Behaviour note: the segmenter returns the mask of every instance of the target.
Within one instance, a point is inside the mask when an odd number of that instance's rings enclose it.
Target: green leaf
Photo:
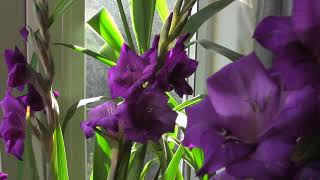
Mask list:
[[[215,43],[205,39],[200,39],[202,40],[197,40],[190,43],[185,47],[188,47],[192,45],[192,44],[197,43],[201,45],[204,48],[220,54],[224,56],[232,61],[235,61],[243,57],[243,55],[236,52],[223,46],[219,45]]]
[[[171,138],[175,138],[175,140],[178,136],[179,128],[180,127],[176,125],[173,133],[167,133],[166,135]],[[173,142],[168,142],[170,148],[173,150],[176,144]]]
[[[93,166],[92,179],[95,180],[106,180],[108,177],[108,173],[110,169],[111,157],[111,150],[109,145],[107,141],[101,136],[97,133],[96,134],[95,145],[94,149],[93,162]]]
[[[39,180],[39,176],[36,164],[36,160],[34,154],[32,143],[32,125],[30,117],[30,109],[28,108],[26,120],[27,121],[26,126],[27,124],[26,131],[25,147],[24,159],[24,163],[28,162],[28,169],[29,179],[35,180]]]
[[[186,32],[190,33],[192,35],[196,33],[202,24],[206,21],[211,17],[226,7],[230,4],[236,0],[220,0],[212,3],[199,11],[190,17],[185,26],[183,31]]]
[[[77,109],[81,107],[92,103],[97,102],[103,99],[107,99],[112,100],[109,98],[107,98],[103,96],[99,96],[99,97],[88,98],[86,99],[82,99],[71,105],[68,109],[65,116],[63,121],[62,124],[62,132],[64,133],[68,124],[68,123],[72,117],[73,117],[77,110]]]
[[[169,15],[168,5],[167,4],[167,0],[156,0],[156,9],[163,23],[164,23]]]
[[[179,104],[172,95],[168,92],[166,92],[166,96],[167,95],[169,99],[168,98],[168,103],[171,108],[174,108],[179,105]]]
[[[70,44],[58,43],[53,44],[56,45],[61,45],[69,48],[77,52],[79,52],[90,56],[111,67],[115,66],[116,64],[115,62],[102,55],[98,53],[82,47]]]
[[[33,69],[37,69],[39,62],[39,60],[37,54],[34,52],[32,55],[30,65]]]
[[[202,149],[198,148],[192,148],[191,152],[192,152],[194,163],[194,164],[196,167],[195,171],[196,170],[197,171],[202,168],[202,167],[204,163],[204,154]],[[209,175],[205,175],[200,178],[203,180],[207,180],[209,179],[208,176]]]
[[[131,157],[130,159],[128,173],[128,177],[130,177],[130,179],[139,179],[140,177],[140,175],[143,169],[144,161],[146,153],[147,148],[147,144],[139,144],[135,143],[135,144],[133,147],[137,149],[135,151],[131,153]]]
[[[173,157],[168,166],[164,174],[164,179],[172,179],[177,178],[177,173],[179,170],[179,165],[182,158],[184,154],[184,149],[183,145],[180,145]]]
[[[133,24],[134,33],[137,41],[138,47],[140,54],[144,52],[149,48],[153,22],[154,15],[156,2],[155,0],[129,0],[130,4],[131,16]]]
[[[141,174],[140,175],[140,180],[145,180],[145,177],[150,170],[152,166],[156,165],[158,161],[156,160],[158,159],[153,159],[149,161],[145,164],[145,165]]]
[[[56,180],[67,180],[69,179],[68,174],[68,170],[66,157],[64,141],[60,125],[58,122],[54,131],[53,138],[53,149],[51,157],[51,162],[53,170],[55,177]]]
[[[104,8],[99,12],[87,22],[107,43],[113,48],[117,51],[120,52],[120,50],[124,42],[124,40],[118,27],[110,13],[108,12],[106,8]]]
[[[191,151],[196,165],[199,170],[203,165],[204,161],[204,155],[202,149],[198,148],[193,148]]]
[[[205,96],[203,95],[199,95],[197,96],[192,98],[176,106],[173,110],[176,111],[180,111],[188,107],[198,103],[202,101],[203,100]]]
[[[108,59],[112,60],[113,62],[117,62],[119,57],[119,52],[115,51],[108,43],[106,43],[98,50],[98,54],[99,54],[107,58]]]
[[[50,20],[50,26],[54,21],[55,19],[63,14],[67,9],[71,7],[71,5],[76,1],[74,0],[60,0],[55,7],[52,14],[51,13]]]

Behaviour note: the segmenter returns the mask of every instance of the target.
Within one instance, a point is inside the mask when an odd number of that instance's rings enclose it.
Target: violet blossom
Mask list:
[[[190,35],[186,33],[186,35],[180,37],[177,41],[175,47],[171,49],[168,53],[163,66],[160,71],[158,76],[158,80],[161,87],[166,91],[170,91],[174,89],[177,94],[182,98],[183,94],[192,95],[193,91],[192,87],[188,83],[186,79],[190,76],[197,70],[198,62],[194,60],[189,58],[186,52],[184,43],[188,39]]]
[[[226,66],[207,80],[208,86],[208,97],[198,104],[187,109],[188,121],[184,144],[190,147],[199,147],[203,149],[205,154],[205,164],[198,174],[212,173],[222,168],[226,168],[227,174],[239,178],[248,178],[265,179],[286,177],[291,166],[290,159],[295,144],[298,137],[307,133],[314,127],[316,115],[316,106],[318,102],[316,91],[310,87],[306,87],[302,89],[293,91],[283,91],[281,87],[269,74],[257,57],[252,54]],[[272,150],[274,146],[279,147],[276,152]]]
[[[0,129],[0,135],[3,140],[5,144],[5,149],[7,153],[10,153],[17,157],[17,158],[21,160],[24,149],[25,130],[26,124],[26,111],[19,101],[14,97],[12,96],[10,91],[7,91],[6,95],[2,101],[1,101],[0,105],[2,109],[4,116],[1,122]]]
[[[265,18],[257,27],[254,37],[260,44],[274,53],[276,55],[272,69],[281,77],[286,89],[293,89],[302,88],[306,83],[315,87],[319,87],[320,79],[320,66],[319,62],[320,56],[320,47],[317,42],[320,38],[319,30],[320,30],[319,12],[320,4],[318,0],[307,0],[309,1],[294,0],[293,5],[292,16],[286,17],[280,17],[274,16]]]
[[[81,126],[87,138],[94,136],[94,130],[98,127],[104,128],[109,135],[116,138],[121,136],[123,132],[124,137],[128,140],[143,143],[145,143],[149,140],[158,141],[162,134],[173,131],[174,130],[175,122],[177,115],[167,104],[168,99],[165,94],[154,88],[150,88],[145,90],[135,98],[125,100],[125,101],[118,105],[111,102],[107,102],[92,109],[89,114],[89,119],[81,124]]]
[[[124,44],[121,50],[120,57],[116,66],[109,69],[108,72],[108,82],[110,89],[112,98],[120,97],[127,98],[131,95],[144,89],[143,86],[146,83],[150,81],[154,78],[156,74],[157,62],[157,49],[153,48],[146,53],[145,55],[141,56],[138,55],[125,44]]]
[[[28,69],[28,65],[27,61],[25,57],[17,47],[14,49],[7,49],[4,54],[4,55],[6,62],[9,75],[7,83],[7,86],[11,88],[18,88],[19,90],[23,90],[26,85],[28,88],[28,93],[25,95],[19,98],[25,105],[29,105],[31,109],[31,111],[39,111],[43,110],[44,106],[40,95],[39,94],[32,85],[28,83],[28,79],[30,78],[30,74]]]

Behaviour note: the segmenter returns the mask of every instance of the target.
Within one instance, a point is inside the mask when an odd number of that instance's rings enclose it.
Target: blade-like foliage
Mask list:
[[[156,9],[163,23],[164,23],[169,15],[168,5],[167,4],[167,0],[156,0]]]
[[[98,54],[99,54],[107,58],[108,59],[112,60],[113,62],[117,62],[117,61],[119,57],[119,52],[115,51],[108,43],[106,43],[98,50]]]
[[[235,61],[243,57],[243,55],[238,53],[223,46],[217,44],[208,40],[204,39],[200,39],[192,42],[187,45],[187,47],[195,43],[197,43],[201,45],[204,48],[220,54],[224,56],[232,61]]]
[[[140,175],[143,169],[144,161],[146,153],[147,148],[147,144],[143,144],[141,145],[136,143],[136,144],[132,147],[137,149],[135,151],[131,153],[131,157],[130,159],[128,173],[128,177],[130,177],[130,179],[139,179],[140,177]]]
[[[179,106],[179,104],[172,95],[168,92],[166,92],[166,96],[167,95],[169,99],[168,98],[168,103],[171,108],[175,108],[178,104]]]
[[[52,24],[56,18],[62,15],[67,9],[71,7],[71,5],[76,1],[74,0],[59,0],[59,1],[53,10],[53,12],[50,17],[50,24]]]
[[[174,179],[178,178],[177,174],[179,170],[179,165],[182,158],[184,154],[184,149],[183,145],[180,145],[173,157],[168,166],[164,174],[164,179]]]
[[[30,63],[30,65],[33,69],[37,69],[39,62],[39,60],[37,54],[34,52],[32,55]]]
[[[133,24],[134,32],[137,42],[139,51],[141,54],[147,50],[148,48],[149,50],[152,27],[154,15],[156,2],[155,0],[147,0],[149,1],[143,0],[129,0],[130,4],[131,16]]]
[[[93,162],[93,166],[92,179],[95,180],[106,180],[108,177],[108,173],[110,169],[111,155],[111,150],[109,145],[107,141],[102,136],[97,133],[96,134],[95,145],[94,149]]]
[[[27,108],[26,119],[26,133],[24,157],[25,162],[24,160],[23,166],[27,161],[28,165],[28,170],[29,178],[33,180],[39,180],[39,176],[36,164],[36,160],[34,154],[32,143],[32,126],[30,116],[30,110],[31,109]]]
[[[53,150],[51,156],[51,162],[53,170],[55,177],[56,180],[67,180],[69,179],[68,174],[68,170],[66,157],[64,141],[60,125],[58,122],[54,131],[53,138]]]
[[[106,57],[98,53],[82,47],[70,44],[59,43],[55,43],[55,45],[61,45],[69,48],[77,52],[79,52],[90,56],[111,67],[115,66],[117,64],[114,61],[110,60]]]
[[[124,40],[118,27],[110,13],[107,11],[108,10],[104,8],[99,12],[87,22],[90,26],[113,48],[117,51],[120,52],[120,50],[124,42]]]
[[[145,165],[141,174],[140,175],[140,180],[145,180],[145,177],[150,170],[152,166],[156,165],[157,163],[157,159],[153,159],[149,161],[145,164]]]
[[[89,104],[92,103],[99,101],[103,99],[109,99],[103,96],[100,96],[98,97],[83,99],[82,99],[78,101],[69,107],[63,120],[62,125],[62,132],[64,133],[68,124],[68,123],[72,117],[73,117],[76,112],[77,109],[81,107]]]
[[[202,24],[206,21],[211,17],[226,7],[230,4],[236,0],[220,0],[212,3],[206,7],[202,9],[190,17],[185,26],[183,31],[186,32],[190,33],[192,35],[196,33]]]
[[[202,99],[206,96],[202,95],[198,95],[198,96],[192,98],[176,106],[173,110],[176,111],[180,111],[188,107],[198,103],[202,101]]]

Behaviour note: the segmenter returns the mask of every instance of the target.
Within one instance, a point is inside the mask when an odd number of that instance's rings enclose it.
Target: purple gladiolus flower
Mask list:
[[[28,105],[31,107],[31,111],[41,111],[44,107],[42,100],[39,94],[31,84],[28,84],[28,80],[30,77],[30,73],[28,68],[28,64],[26,59],[19,49],[16,46],[16,48],[12,50],[10,49],[6,50],[4,54],[4,55],[6,62],[9,75],[7,83],[9,87],[14,88],[18,88],[19,90],[23,90],[26,84],[28,88],[28,94],[19,98],[22,102],[23,104]]]
[[[208,97],[198,104],[187,109],[188,121],[184,144],[191,147],[199,147],[203,149],[205,154],[205,163],[199,174],[214,172],[224,167],[229,175],[239,178],[254,178],[261,179],[273,177],[284,177],[289,173],[290,163],[290,156],[293,151],[294,144],[299,136],[307,133],[314,127],[318,127],[315,120],[317,113],[316,108],[318,103],[316,91],[310,87],[306,87],[302,89],[293,91],[283,91],[254,54],[252,54],[226,66],[207,80],[208,86]],[[272,151],[274,146],[279,147],[278,151]]]
[[[7,180],[8,175],[4,173],[0,172],[0,180]]]
[[[7,153],[10,153],[17,157],[17,158],[21,160],[24,148],[25,131],[26,121],[26,112],[24,108],[18,100],[13,97],[9,91],[8,91],[5,97],[1,102],[1,106],[4,114],[3,120],[1,121],[0,130],[0,135],[3,140],[5,143],[5,149]]]
[[[177,117],[177,113],[171,110],[171,108],[167,105],[168,99],[166,95],[159,89],[155,86],[149,88],[145,90],[140,94],[134,98],[128,99],[122,104],[119,107],[119,112],[118,116],[119,120],[119,126],[123,131],[127,139],[138,142],[145,143],[149,140],[158,141],[162,134],[169,132],[173,132],[175,125],[175,121]]]
[[[193,92],[192,88],[190,86],[186,80],[186,78],[187,78],[193,74],[196,70],[198,65],[198,62],[194,60],[190,59],[186,53],[184,43],[189,36],[189,34],[182,36],[177,40],[175,47],[170,50],[167,55],[164,65],[160,71],[159,76],[159,82],[161,87],[166,91],[170,91],[174,89],[177,94],[181,97],[185,94],[191,95]]]
[[[143,84],[153,80],[156,74],[157,62],[157,48],[153,48],[147,52],[142,56],[138,55],[126,45],[124,44],[121,50],[120,57],[116,66],[109,69],[108,74],[108,81],[111,92],[112,98],[120,97],[127,98],[133,94],[139,92],[144,89]]]
[[[298,89],[303,87],[304,85],[309,84],[315,87],[319,87],[320,79],[320,66],[319,62],[320,56],[320,47],[317,42],[320,40],[320,22],[318,18],[320,15],[319,11],[320,7],[320,4],[318,0],[307,0],[309,1],[294,0],[292,15],[291,17],[267,17],[259,24],[255,32],[254,37],[261,45],[274,52],[276,56],[273,68],[279,75],[287,89]]]
[[[124,133],[125,139],[143,143],[145,143],[149,140],[157,141],[163,133],[174,131],[175,121],[177,114],[167,106],[167,98],[164,93],[158,91],[152,88],[145,90],[133,99],[129,99],[117,106],[115,103],[106,102],[90,111],[88,120],[80,124],[87,138],[94,136],[94,131],[96,127],[101,127],[105,129],[111,137],[119,137],[117,133]]]

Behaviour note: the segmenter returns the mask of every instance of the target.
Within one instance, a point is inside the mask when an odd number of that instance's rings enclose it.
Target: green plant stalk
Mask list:
[[[133,42],[132,35],[131,35],[129,27],[126,16],[121,0],[117,0],[117,2],[119,10],[123,24],[124,28],[127,38],[129,46],[134,50],[135,50],[135,47]]]
[[[117,146],[112,147],[112,151],[111,166],[110,172],[108,178],[108,180],[126,180],[127,178],[127,174],[129,163],[131,153],[132,143],[133,142],[129,141],[123,140],[122,143]]]

